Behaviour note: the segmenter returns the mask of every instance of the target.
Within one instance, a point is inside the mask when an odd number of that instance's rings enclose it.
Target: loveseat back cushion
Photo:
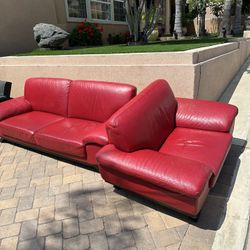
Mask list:
[[[133,85],[119,83],[98,81],[84,80],[76,80],[71,83],[69,94],[69,98],[68,117],[75,118],[90,120],[100,122],[104,122],[115,112],[125,104],[136,95],[136,89]]]
[[[110,143],[115,145],[119,149],[126,152],[131,152],[142,149],[148,149],[157,150],[162,144],[175,127],[175,116],[177,105],[177,103],[172,91],[168,84],[165,80],[156,80],[147,87],[134,98],[111,117],[107,124],[107,130]]]
[[[53,113],[58,115],[67,116],[68,98],[69,88],[71,80],[58,78],[31,78],[26,80],[24,94],[26,100],[29,101],[32,106],[32,109],[36,111],[41,111],[46,112]]]

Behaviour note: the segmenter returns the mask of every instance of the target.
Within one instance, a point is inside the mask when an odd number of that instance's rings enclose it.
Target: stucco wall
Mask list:
[[[38,47],[33,37],[33,27],[38,23],[44,22],[54,24],[70,32],[78,23],[68,22],[66,17],[65,4],[64,0],[24,0],[20,1],[14,0],[9,0],[7,1],[1,1],[0,12],[0,32],[1,36],[0,41],[0,56],[15,54],[16,53],[30,51]],[[109,33],[114,34],[126,32],[128,30],[127,25],[119,25],[103,24],[104,29],[103,38],[104,42],[106,42]]]
[[[219,98],[230,81],[237,72],[242,64],[241,59],[241,50],[237,49],[228,53],[215,57],[200,64],[200,81],[198,95],[198,99],[208,99],[215,100],[219,99]]]
[[[135,66],[121,65],[117,66],[113,65],[73,65],[75,66],[67,65],[31,65],[27,64],[27,65],[0,66],[0,73],[1,79],[8,79],[14,83],[12,92],[12,96],[16,97],[17,96],[23,95],[23,88],[25,80],[30,77],[60,77],[72,79],[84,79],[99,80],[114,81],[133,84],[138,88],[138,91],[140,91],[151,82],[158,78],[167,79],[171,85],[175,94],[179,96],[192,97],[195,78],[195,68],[190,65],[188,65],[182,68],[182,74],[179,73],[179,69],[174,65],[133,65]]]
[[[23,88],[25,80],[30,77],[58,77],[74,79],[85,79],[115,81],[126,83],[130,83],[136,86],[139,92],[150,83],[156,79],[162,78],[168,80],[176,96],[202,99],[217,100],[221,95],[244,61],[250,54],[250,40],[241,40],[236,42],[183,52],[157,53],[122,54],[106,55],[86,55],[56,56],[4,57],[0,58],[0,79],[14,82],[13,83],[12,97],[23,95]]]

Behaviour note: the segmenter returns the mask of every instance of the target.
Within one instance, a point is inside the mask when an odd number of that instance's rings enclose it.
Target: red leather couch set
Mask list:
[[[238,111],[236,107],[228,104],[180,98],[175,98],[167,82],[163,80],[157,80],[147,87],[128,103],[119,110],[106,124],[109,143],[97,153],[97,159],[99,163],[99,170],[104,180],[115,185],[132,191],[187,214],[193,217],[197,216],[206,198],[209,191],[215,184],[226,156],[230,148],[232,137],[231,132],[235,116]]]
[[[136,96],[136,90],[133,86],[115,83],[84,81],[73,81],[62,79],[34,78],[26,81],[24,97],[20,97],[0,104],[0,136],[5,139],[16,141],[86,163],[95,164],[97,159],[99,170],[104,180],[116,186],[127,189],[194,217],[198,214],[206,198],[209,191],[215,184],[226,156],[230,148],[232,137],[231,133],[235,116],[238,112],[235,106],[221,103],[180,98],[175,98],[167,82],[163,80],[158,80],[152,83]]]
[[[92,164],[97,164],[95,155],[98,150],[108,143],[105,123],[111,116],[115,112],[136,95],[136,87],[126,84],[79,80],[75,81],[65,79],[47,78],[31,78],[26,81],[24,91],[24,96],[7,101],[0,104],[0,137],[11,141],[15,141],[39,149],[82,162]]]

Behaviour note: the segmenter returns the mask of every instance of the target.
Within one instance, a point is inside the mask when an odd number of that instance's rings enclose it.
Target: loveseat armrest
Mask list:
[[[238,109],[236,106],[229,104],[212,101],[200,100],[196,100],[184,98],[177,98],[178,103],[176,117],[176,126],[179,127],[207,130],[222,132],[229,132],[233,124],[235,118],[238,113]]]
[[[102,175],[102,169],[108,169],[114,172],[133,177],[144,181],[165,189],[185,195],[194,198],[199,197],[206,185],[207,186],[212,175],[212,171],[205,165],[201,163],[187,159],[170,155],[167,155],[156,151],[148,150],[141,150],[130,153],[124,152],[117,149],[113,145],[109,144],[100,150],[97,154],[97,160],[99,164],[99,168]]]
[[[29,112],[33,109],[32,108],[31,104],[27,101],[26,101],[24,97],[19,97],[0,103],[0,121],[1,121],[7,118],[24,113]]]
[[[92,130],[85,134],[83,139],[83,143],[86,147],[87,144],[94,144],[103,145],[101,146],[108,144],[108,138],[106,130],[106,126],[105,123],[103,123],[96,127]]]

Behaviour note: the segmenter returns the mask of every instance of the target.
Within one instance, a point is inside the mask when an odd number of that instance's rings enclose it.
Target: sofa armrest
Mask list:
[[[197,197],[201,194],[204,188],[208,183],[212,175],[212,171],[208,167],[201,163],[187,159],[164,154],[150,150],[141,150],[129,153],[118,150],[113,145],[109,144],[100,150],[97,154],[97,159],[100,171],[102,174],[102,168],[127,175],[155,185],[162,188],[183,194],[192,198]]]
[[[0,103],[0,121],[5,120],[3,119],[9,118],[13,116],[28,112],[32,110],[32,107],[30,103],[23,98],[25,97],[19,97]]]
[[[191,128],[195,129],[208,130],[222,132],[229,132],[233,124],[238,111],[237,107],[233,105],[213,101],[197,100],[182,98],[177,98],[178,105],[177,109],[176,118],[176,126],[179,127]]]
[[[94,144],[103,145],[101,146],[108,144],[108,138],[106,130],[106,125],[104,123],[99,126],[96,127],[92,130],[88,132],[90,133],[85,134],[83,139],[83,143],[86,147],[87,144]]]

